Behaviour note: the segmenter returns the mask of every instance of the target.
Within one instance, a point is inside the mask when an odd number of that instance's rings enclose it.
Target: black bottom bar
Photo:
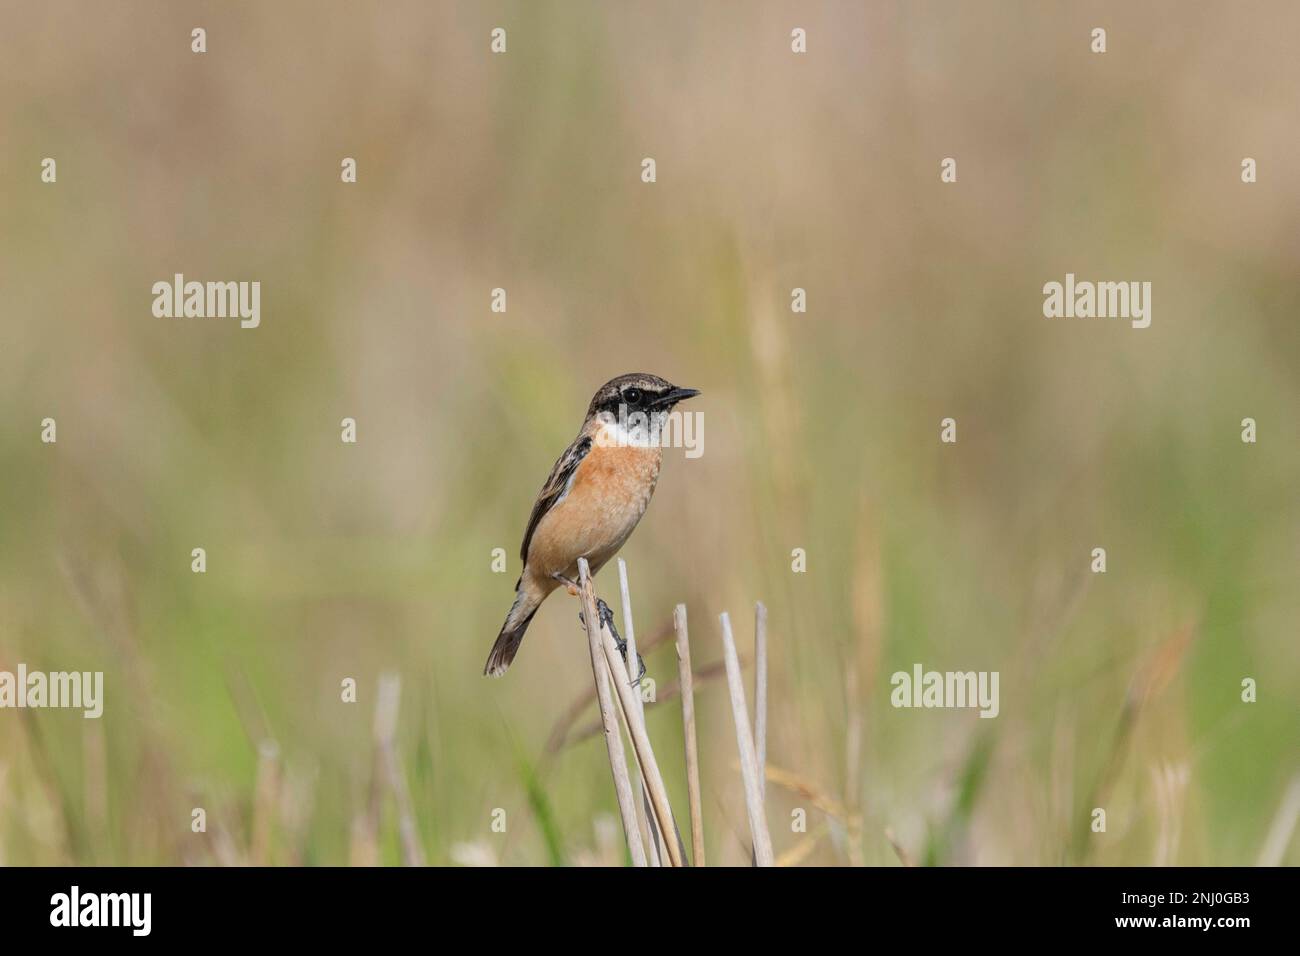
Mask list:
[[[1260,930],[1278,932],[1288,926],[1295,879],[1291,870],[1221,869],[879,869],[699,870],[673,875],[664,870],[386,869],[100,869],[0,869],[0,903],[6,943],[38,936],[50,940],[75,934],[81,943],[139,938],[208,943],[285,940],[334,944],[350,939],[375,941],[377,933],[423,934],[433,946],[453,940],[445,933],[482,932],[495,943],[515,935],[531,941],[581,923],[623,939],[635,904],[645,936],[668,938],[705,923],[742,936],[779,929],[809,933],[811,942],[833,927],[864,933],[911,927],[929,944],[946,939],[988,942],[1041,939],[1043,929],[1068,939],[1098,937],[1186,940],[1193,936],[1225,943]]]

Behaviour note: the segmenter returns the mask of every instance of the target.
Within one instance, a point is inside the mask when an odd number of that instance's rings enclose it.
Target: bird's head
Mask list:
[[[611,424],[635,415],[656,419],[667,414],[679,402],[700,394],[696,389],[678,387],[660,377],[646,373],[630,373],[615,378],[604,384],[595,394],[587,412],[587,419],[598,418]]]

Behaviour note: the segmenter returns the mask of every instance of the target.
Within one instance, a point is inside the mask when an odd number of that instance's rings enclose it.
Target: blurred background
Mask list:
[[[721,659],[718,613],[729,610],[749,661],[756,599],[770,608],[769,817],[784,864],[1240,864],[1300,861],[1285,795],[1299,768],[1300,191],[1296,4],[844,3],[4,3],[0,72],[0,669],[105,671],[105,712],[0,710],[0,861],[7,864],[359,863],[403,860],[373,727],[380,675],[401,676],[393,750],[429,863],[569,864],[621,859],[609,765],[580,703],[592,677],[576,601],[559,593],[542,608],[509,675],[495,682],[479,674],[512,598],[519,544],[533,499],[601,382],[633,370],[703,389],[704,456],[670,451],[648,516],[624,550],[641,644],[670,627],[673,605],[687,604],[697,669]],[[749,863],[747,827],[726,683],[704,675],[696,687],[709,863]],[[912,668],[1000,671],[1000,714],[891,708],[889,674]],[[1044,319],[1042,284],[1081,279],[1152,282],[1153,321]],[[152,317],[153,282],[260,280],[262,323]],[[687,807],[672,640],[645,654],[661,692],[647,719],[680,818]],[[614,565],[595,582],[617,610]],[[958,444],[939,443],[940,419],[957,419]],[[1108,53],[1090,53],[1092,27],[1108,29]],[[1108,573],[1089,573],[1092,548],[1107,548]],[[507,54],[490,54],[489,31],[507,29]],[[958,182],[939,183],[942,158],[958,160]],[[808,54],[790,53],[792,28],[807,30]],[[40,182],[42,158],[57,159],[58,184]],[[1107,809],[1107,833],[1090,833],[1092,807]],[[342,158],[357,159],[358,182],[340,183]],[[342,418],[357,419],[357,444],[340,442]],[[1240,182],[1245,156],[1258,160],[1258,183]],[[508,290],[508,312],[489,311],[494,287]],[[57,420],[57,444],[39,441],[43,418]],[[1258,421],[1258,444],[1239,440],[1246,416]],[[657,183],[640,182],[642,158],[657,160]],[[792,288],[807,289],[807,313],[790,311]],[[1258,702],[1240,702],[1244,677],[1258,681]],[[207,549],[207,573],[190,572],[194,547]]]

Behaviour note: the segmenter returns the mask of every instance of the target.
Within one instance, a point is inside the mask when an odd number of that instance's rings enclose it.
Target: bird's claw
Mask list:
[[[552,577],[566,588],[567,592],[572,596],[580,596],[580,588],[577,583],[564,575],[556,572]]]
[[[620,636],[614,621],[614,614],[607,604],[603,599],[597,598],[597,606],[598,616],[603,625],[607,626],[625,665],[627,664],[627,642]],[[639,670],[637,676],[630,682],[629,686],[637,686],[645,675],[647,670],[644,660],[638,651],[637,656]],[[579,620],[585,624],[584,615],[580,611]]]
[[[603,599],[597,598],[597,605],[598,615],[602,623],[608,626],[616,642],[623,646],[623,642],[619,634],[615,624],[614,615],[608,605]]]

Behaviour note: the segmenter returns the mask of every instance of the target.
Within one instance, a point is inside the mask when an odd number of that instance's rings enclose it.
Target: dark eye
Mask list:
[[[628,389],[623,393],[626,403],[631,406],[639,405],[643,398],[643,392],[639,389],[634,387]]]

